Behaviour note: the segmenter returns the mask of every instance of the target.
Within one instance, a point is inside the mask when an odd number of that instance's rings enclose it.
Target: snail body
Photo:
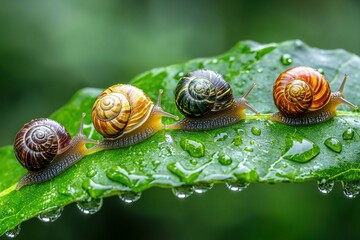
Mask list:
[[[343,92],[347,77],[346,74],[338,91],[331,93],[330,87],[328,82],[323,75],[314,69],[313,68],[300,66],[298,67],[291,68],[281,73],[275,82],[273,90],[273,96],[274,102],[279,111],[271,115],[269,119],[291,125],[299,126],[320,123],[330,119],[336,115],[336,109],[339,104],[346,104],[357,110],[357,106],[345,99]]]
[[[226,82],[220,74],[210,70],[204,69],[200,69],[189,73],[180,79],[175,90],[175,102],[178,109],[185,117],[185,118],[173,124],[166,126],[167,129],[180,129],[189,131],[208,130],[230,125],[239,121],[245,117],[245,109],[250,110],[257,114],[259,113],[252,107],[251,107],[246,98],[254,88],[255,84],[239,99],[234,99],[230,85]]]
[[[17,190],[24,186],[47,181],[60,174],[79,161],[86,155],[93,153],[93,151],[89,151],[84,145],[88,143],[96,143],[97,141],[87,138],[83,133],[83,123],[85,114],[83,114],[79,131],[76,136],[72,139],[64,127],[59,123],[53,120],[45,118],[41,118],[33,120],[23,126],[16,135],[14,145],[14,153],[20,164],[28,170],[24,177],[20,180],[16,188]]]
[[[161,121],[163,116],[178,119],[178,117],[164,111],[161,107],[161,98],[162,90],[159,91],[158,101],[155,105],[143,91],[131,85],[125,84],[117,84],[106,89],[99,95],[94,104],[92,110],[92,118],[95,129],[105,138],[93,147],[95,149],[110,149],[127,147],[143,141],[154,134],[158,131],[164,128],[164,126]]]

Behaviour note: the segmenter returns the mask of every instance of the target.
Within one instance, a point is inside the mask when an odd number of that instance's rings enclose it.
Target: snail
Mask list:
[[[95,145],[92,149],[107,149],[122,148],[130,146],[140,142],[148,138],[160,130],[164,128],[164,126],[161,121],[163,116],[171,118],[178,119],[178,117],[164,111],[161,107],[161,95],[163,91],[159,90],[158,100],[155,105],[143,91],[136,87],[126,84],[117,84],[106,89],[99,95],[94,104],[92,110],[92,120],[95,128],[104,138],[100,143]]]
[[[204,69],[200,69],[189,73],[179,80],[174,93],[176,106],[183,115],[185,115],[185,118],[165,127],[168,129],[179,129],[191,131],[204,130],[208,130],[226,126],[237,122],[246,117],[244,110],[247,109],[257,114],[260,114],[247,102],[247,97],[257,84],[254,83],[251,87],[240,99],[234,99],[230,86],[223,78],[220,74],[211,70]]]
[[[299,126],[320,123],[330,119],[336,115],[336,109],[339,104],[345,104],[357,110],[357,106],[345,99],[343,92],[347,77],[346,73],[338,91],[331,93],[330,87],[328,82],[323,75],[316,70],[309,67],[300,66],[298,67],[291,68],[281,73],[275,82],[273,90],[273,97],[275,104],[279,111],[271,115],[269,119],[291,125]]]
[[[16,135],[14,143],[14,153],[20,164],[28,170],[24,177],[18,182],[16,189],[18,190],[23,186],[37,183],[41,183],[49,180],[60,174],[83,158],[86,155],[93,153],[93,152],[86,148],[85,144],[90,143],[97,143],[97,141],[87,138],[83,133],[83,126],[85,114],[83,112],[79,131],[76,136],[72,139],[64,127],[59,123],[53,120],[46,118],[35,119],[25,124]]]

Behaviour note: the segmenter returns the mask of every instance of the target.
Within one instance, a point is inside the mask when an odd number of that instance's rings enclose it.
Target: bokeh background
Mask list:
[[[360,0],[332,0],[272,1],[262,0],[216,1],[175,1],[157,0],[135,1],[107,0],[33,0],[29,1],[11,0],[0,0],[0,146],[12,144],[13,138],[22,124],[34,118],[47,116],[66,103],[77,90],[84,87],[94,87],[105,88],[116,83],[126,83],[139,74],[152,68],[184,62],[193,58],[216,56],[230,49],[237,41],[249,39],[263,43],[276,42],[293,39],[300,39],[311,46],[327,49],[341,48],[360,55]],[[176,199],[169,189],[153,189],[146,191],[138,202],[127,206],[115,197],[105,199],[103,209],[93,216],[84,216],[72,205],[65,209],[62,217],[54,223],[45,224],[35,219],[23,223],[19,239],[98,239],[112,235],[126,239],[319,239],[358,238],[360,226],[360,201],[345,199],[338,184],[330,195],[321,195],[314,182],[302,184],[252,185],[242,193],[233,193],[220,184],[204,195],[197,195],[185,200]]]

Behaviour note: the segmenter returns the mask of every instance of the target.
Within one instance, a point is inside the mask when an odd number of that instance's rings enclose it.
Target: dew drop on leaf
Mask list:
[[[127,171],[119,166],[113,166],[106,171],[106,176],[111,180],[122,184],[126,186],[130,186],[132,185],[130,179],[129,180],[129,175]]]
[[[243,181],[237,181],[235,182],[227,182],[226,185],[227,188],[232,191],[238,192],[242,191],[248,187],[251,184]]]
[[[96,175],[97,173],[98,172],[94,169],[89,169],[86,174],[86,176],[90,178]]]
[[[206,192],[211,189],[212,189],[213,185],[212,183],[199,183],[192,186],[194,192],[200,194],[202,194]]]
[[[324,70],[322,68],[318,68],[317,71],[323,75],[325,74]]]
[[[353,129],[351,128],[349,128],[345,131],[344,132],[342,136],[344,140],[352,140],[354,136],[354,132],[355,133]]]
[[[346,197],[351,199],[356,197],[359,194],[360,190],[360,181],[353,181],[347,182],[343,181],[342,184],[343,188],[343,192]]]
[[[192,186],[185,185],[185,186],[176,187],[172,188],[172,191],[175,196],[182,199],[185,198],[186,198],[192,195],[194,190],[193,190]]]
[[[326,139],[324,143],[328,148],[335,152],[340,153],[342,149],[342,145],[340,141],[337,139],[333,137],[329,137],[331,138]]]
[[[190,156],[197,157],[199,158],[205,156],[205,147],[203,143],[202,142],[189,139],[185,138],[182,138],[180,142],[180,145],[182,149],[188,152]]]
[[[255,150],[251,147],[248,146],[243,149],[248,152],[252,152]]]
[[[78,202],[76,204],[79,210],[85,214],[91,215],[97,212],[101,209],[103,203],[103,199],[101,198],[92,198],[86,201]]]
[[[14,228],[6,232],[5,235],[10,238],[14,238],[18,236],[21,230],[21,226],[20,224],[18,225]]]
[[[211,61],[212,64],[216,64],[220,61],[216,58],[215,58],[211,60]]]
[[[256,127],[252,127],[251,130],[252,134],[256,136],[260,136],[261,134],[261,129],[260,129]]]
[[[234,137],[233,142],[234,146],[239,146],[243,144],[243,140],[242,140],[241,136],[235,136],[235,139]]]
[[[308,162],[320,153],[320,147],[316,144],[307,139],[293,136],[291,137],[286,137],[285,142],[285,152],[282,157],[285,159],[302,163]]]
[[[217,161],[222,165],[226,166],[230,165],[233,161],[232,158],[227,155],[227,154],[217,152],[213,155],[213,159],[216,161]]]
[[[318,182],[318,190],[322,193],[327,194],[331,192],[332,190],[334,185],[334,181],[330,180],[323,179],[319,181]]]
[[[128,191],[130,192],[124,192],[120,194],[119,195],[120,200],[122,200],[124,202],[129,204],[135,202],[141,198],[141,192],[134,192]]]
[[[217,134],[214,138],[214,142],[223,141],[227,139],[228,138],[228,134],[226,133],[221,133]]]
[[[199,167],[195,169],[187,169],[178,162],[172,162],[167,165],[167,169],[172,173],[178,177],[182,182],[189,183],[196,181],[196,180],[202,171],[210,162]]]
[[[281,63],[284,65],[289,65],[291,64],[293,60],[292,61],[292,56],[289,54],[283,54],[280,59]]]
[[[45,213],[40,213],[37,217],[40,221],[45,222],[53,222],[55,221],[60,217],[62,213],[64,208],[62,207],[55,209],[51,211],[43,212]]]

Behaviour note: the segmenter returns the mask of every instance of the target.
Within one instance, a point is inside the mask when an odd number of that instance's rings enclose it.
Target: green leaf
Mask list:
[[[74,202],[82,202],[114,195],[124,194],[134,200],[140,195],[134,194],[155,186],[172,188],[177,187],[177,193],[190,194],[193,186],[204,189],[214,183],[225,182],[231,187],[245,187],[249,183],[305,182],[310,180],[327,181],[342,181],[346,192],[354,195],[359,191],[360,173],[360,142],[359,129],[360,114],[343,105],[339,107],[338,116],[324,123],[305,127],[292,127],[268,120],[268,114],[276,111],[272,98],[272,86],[278,75],[289,67],[304,65],[320,69],[329,81],[333,91],[338,88],[345,73],[349,75],[344,94],[348,100],[357,104],[360,96],[360,58],[343,50],[322,50],[308,47],[300,40],[262,45],[251,41],[240,42],[228,52],[216,58],[195,59],[186,63],[151,70],[135,78],[131,83],[147,92],[151,99],[155,100],[159,89],[163,89],[163,109],[179,116],[173,100],[173,91],[179,78],[187,72],[200,68],[212,69],[222,74],[232,87],[235,97],[239,97],[255,82],[258,87],[249,95],[249,102],[263,115],[255,116],[248,112],[245,120],[231,126],[209,131],[193,132],[162,130],[144,142],[125,149],[103,151],[86,157],[79,163],[51,181],[42,184],[27,186],[18,191],[14,190],[16,185],[26,171],[17,163],[11,146],[6,146],[0,149],[0,235],[13,228],[22,222],[45,212],[51,211]],[[64,125],[73,137],[78,130],[82,111],[86,113],[85,132],[90,138],[101,139],[100,135],[94,131],[91,121],[91,110],[93,102],[101,90],[88,88],[81,90],[63,107],[50,116]],[[165,124],[173,123],[173,119],[164,119]],[[327,146],[333,142],[337,143],[335,147]]]

